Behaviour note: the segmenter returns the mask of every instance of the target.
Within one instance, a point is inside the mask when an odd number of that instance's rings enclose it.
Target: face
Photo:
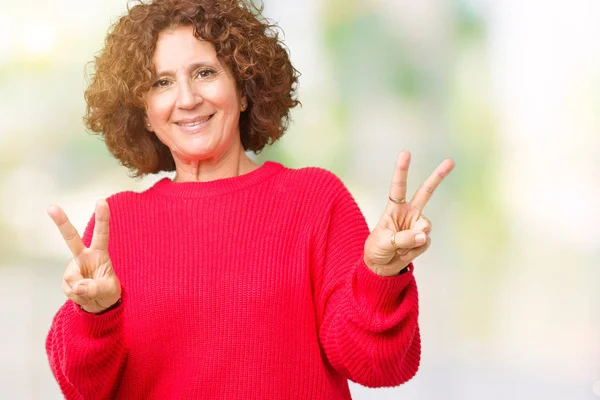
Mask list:
[[[242,105],[246,100],[236,86],[235,80],[228,68],[218,60],[214,47],[211,43],[194,38],[192,27],[185,26],[167,30],[160,33],[152,60],[156,71],[156,79],[146,96],[146,110],[148,129],[154,132],[162,143],[169,147],[177,164],[208,160],[219,160],[237,146],[241,146],[239,130],[239,119]]]

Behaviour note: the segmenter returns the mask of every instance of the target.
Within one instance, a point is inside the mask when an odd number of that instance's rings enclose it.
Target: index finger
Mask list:
[[[390,199],[394,199],[399,201],[403,201],[405,199],[406,195],[407,180],[408,170],[410,163],[411,155],[409,151],[404,150],[399,153],[396,164],[389,195]]]
[[[48,215],[49,215],[58,228],[62,236],[74,257],[76,257],[86,248],[82,240],[75,227],[71,223],[63,210],[59,206],[53,205],[47,208]]]
[[[95,221],[94,230],[91,242],[90,248],[100,250],[108,250],[109,228],[109,218],[110,212],[108,204],[105,200],[100,200],[96,203],[95,216]]]
[[[450,158],[443,161],[425,181],[418,190],[411,201],[411,204],[422,211],[434,192],[441,182],[451,171],[454,167],[454,162]]]

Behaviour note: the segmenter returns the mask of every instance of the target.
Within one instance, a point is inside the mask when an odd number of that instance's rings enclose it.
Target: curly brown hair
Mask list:
[[[248,109],[240,115],[239,125],[242,144],[245,150],[258,152],[281,137],[289,125],[290,110],[300,103],[295,97],[299,73],[291,64],[286,48],[280,39],[277,25],[268,23],[261,15],[263,7],[258,7],[250,0],[156,0],[150,3],[136,0],[133,6],[128,5],[128,12],[113,25],[106,38],[104,48],[91,64],[95,68],[84,96],[88,107],[83,121],[89,130],[101,136],[112,155],[136,177],[175,169],[175,163],[169,149],[153,134],[146,129],[144,124],[145,106],[144,96],[151,87],[155,74],[152,58],[160,31],[181,26],[193,26],[196,38],[213,43],[218,57],[231,71],[238,87],[248,99]]]

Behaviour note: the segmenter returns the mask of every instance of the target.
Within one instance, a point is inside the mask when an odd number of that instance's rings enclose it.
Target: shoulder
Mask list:
[[[125,190],[126,191],[117,192],[107,197],[106,200],[111,208],[111,210],[114,208],[126,208],[130,205],[139,203],[146,197],[147,197],[151,187],[141,191]]]
[[[307,190],[325,194],[332,194],[336,193],[347,192],[346,187],[341,179],[337,175],[330,171],[320,167],[311,167],[313,166],[295,169],[286,167],[281,175],[281,180],[291,187],[296,187],[302,190]]]
[[[114,204],[118,204],[129,201],[138,199],[141,197],[142,193],[131,191],[121,191],[123,192],[118,192],[113,194],[106,198],[106,199],[109,204],[110,205]]]
[[[330,225],[351,221],[358,226],[363,226],[368,233],[365,219],[355,199],[339,176],[328,170],[318,167],[306,167],[297,169],[285,168],[281,174],[282,186],[287,187],[286,200],[297,205],[300,209],[307,210],[306,215],[310,216],[308,225],[313,227],[315,235],[320,235],[328,231]]]
[[[327,213],[342,204],[356,205],[356,201],[340,177],[331,171],[318,167],[311,166],[297,169],[285,168],[279,175],[279,181],[276,188],[279,193],[289,197],[289,201],[296,201],[304,207],[309,207],[315,210],[320,210]]]

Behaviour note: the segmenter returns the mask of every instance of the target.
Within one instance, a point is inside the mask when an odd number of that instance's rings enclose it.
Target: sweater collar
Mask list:
[[[277,173],[284,168],[280,163],[267,161],[260,167],[248,173],[233,177],[204,182],[174,182],[169,178],[164,178],[155,183],[151,189],[164,195],[185,198],[193,198],[214,196],[232,192],[256,185]]]

